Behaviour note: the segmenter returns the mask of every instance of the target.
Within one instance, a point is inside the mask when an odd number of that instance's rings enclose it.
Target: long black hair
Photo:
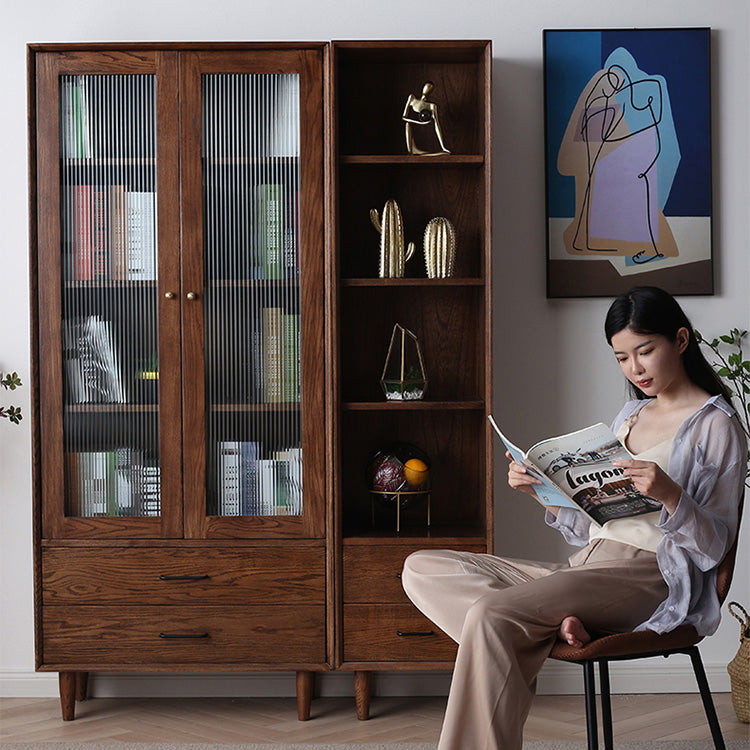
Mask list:
[[[722,395],[729,402],[731,398],[730,392],[703,355],[691,324],[678,302],[667,292],[657,287],[647,286],[634,287],[617,297],[610,307],[605,320],[605,333],[607,341],[611,347],[613,335],[627,328],[638,334],[659,334],[674,342],[679,328],[686,328],[689,334],[688,344],[682,354],[682,361],[689,379],[697,386],[712,395]],[[638,387],[630,383],[631,391],[636,398],[643,399],[648,398]]]

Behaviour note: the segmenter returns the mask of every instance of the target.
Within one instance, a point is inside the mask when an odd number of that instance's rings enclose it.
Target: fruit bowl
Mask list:
[[[429,457],[420,448],[408,443],[393,443],[373,453],[368,460],[366,475],[367,486],[370,493],[384,505],[391,506],[398,504],[400,508],[404,508],[424,498],[431,489],[430,462]]]

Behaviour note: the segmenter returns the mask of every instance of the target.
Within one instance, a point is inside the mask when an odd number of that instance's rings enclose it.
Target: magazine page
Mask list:
[[[542,484],[534,487],[534,491],[543,504],[556,507],[569,507],[578,510],[578,506],[568,497],[560,491],[560,489],[535,467],[531,462],[527,460],[523,452],[507,438],[501,431],[492,416],[488,415],[488,419],[515,462],[526,467],[531,475],[540,480]]]
[[[608,520],[638,515],[660,510],[661,504],[637,491],[631,480],[624,476],[624,470],[613,465],[614,461],[631,459],[631,455],[606,425],[600,423],[563,436],[542,441],[528,451],[527,458],[595,521],[602,526]]]

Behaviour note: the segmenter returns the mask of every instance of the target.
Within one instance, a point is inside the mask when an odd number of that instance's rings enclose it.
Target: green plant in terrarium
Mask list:
[[[715,358],[711,363],[716,369],[717,373],[726,383],[732,395],[746,438],[750,440],[750,360],[744,358],[743,341],[748,335],[747,331],[734,328],[728,333],[711,340],[706,339],[696,330],[694,331],[698,341],[710,350]],[[750,488],[750,450],[748,450],[748,465],[745,484]]]
[[[12,405],[7,407],[0,406],[0,418],[6,418],[15,424],[19,424],[22,419],[22,415],[21,408]],[[0,384],[7,390],[13,390],[22,385],[20,378],[16,372],[6,373],[5,377],[0,380]]]
[[[384,393],[388,400],[419,400],[423,398],[427,387],[427,381],[421,349],[418,339],[412,332],[397,323],[393,329],[388,351],[380,382]]]

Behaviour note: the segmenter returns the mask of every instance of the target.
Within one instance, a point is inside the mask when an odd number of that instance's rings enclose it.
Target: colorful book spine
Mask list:
[[[263,309],[263,354],[264,376],[264,394],[266,403],[280,403],[284,401],[283,380],[283,308],[276,307]]]
[[[258,226],[257,234],[260,247],[260,254],[265,279],[283,279],[282,243],[283,229],[283,187],[279,184],[262,184],[255,189],[256,203],[256,218]]]
[[[73,255],[75,260],[74,267],[74,280],[91,280],[93,276],[93,240],[92,185],[76,185],[71,188],[72,209],[70,213],[73,221],[73,234],[74,246]]]
[[[223,516],[238,516],[240,512],[240,454],[239,441],[221,441],[219,445],[219,454],[218,458],[219,478],[218,490],[219,500],[218,515]]]
[[[282,317],[283,334],[282,343],[282,354],[283,400],[288,403],[299,403],[301,399],[300,384],[300,370],[301,366],[300,353],[299,315],[284,313]]]

